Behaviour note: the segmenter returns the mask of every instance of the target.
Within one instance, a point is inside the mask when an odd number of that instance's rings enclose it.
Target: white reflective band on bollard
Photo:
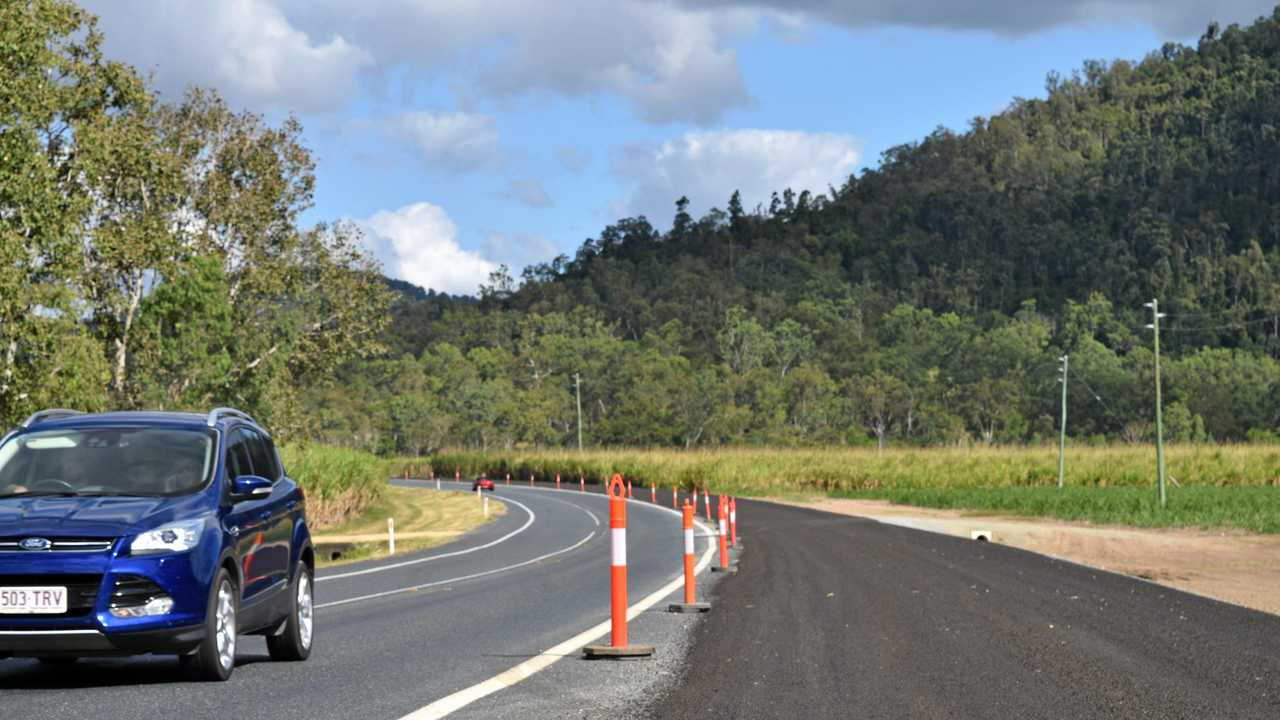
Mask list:
[[[611,534],[612,566],[626,566],[626,528],[611,528]]]
[[[720,535],[727,535],[727,523],[725,519],[721,518],[719,521],[719,531]]]
[[[684,551],[686,555],[693,555],[695,552],[695,546],[694,531],[691,529],[684,529]]]

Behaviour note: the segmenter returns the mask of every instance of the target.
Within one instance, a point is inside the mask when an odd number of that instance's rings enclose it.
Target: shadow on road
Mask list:
[[[52,690],[171,684],[193,682],[174,656],[141,656],[129,658],[84,658],[71,665],[45,665],[34,659],[18,658],[0,660],[0,690]],[[237,668],[271,661],[267,654],[238,654],[236,661]]]

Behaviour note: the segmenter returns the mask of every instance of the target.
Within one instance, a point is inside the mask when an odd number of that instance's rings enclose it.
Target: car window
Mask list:
[[[258,432],[251,430],[244,430],[247,440],[247,445],[251,459],[254,473],[267,479],[274,481],[279,479],[280,473],[267,439]]]
[[[202,430],[96,426],[35,432],[10,437],[0,449],[0,496],[27,495],[162,496],[192,493],[205,484],[215,452],[212,433]]]
[[[228,480],[233,480],[241,476],[253,474],[247,440],[241,431],[235,431],[231,434],[227,449],[226,462]]]

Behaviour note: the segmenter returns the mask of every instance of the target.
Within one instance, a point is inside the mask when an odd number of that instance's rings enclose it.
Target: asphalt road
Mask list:
[[[51,668],[23,659],[0,660],[0,718],[44,719],[169,717],[294,718],[398,718],[453,692],[485,680],[607,618],[609,557],[606,498],[596,493],[556,492],[500,484],[494,496],[512,501],[506,515],[457,542],[417,554],[321,571],[317,585],[317,642],[311,659],[304,663],[271,663],[261,638],[242,638],[235,674],[227,685],[187,682],[173,658],[85,659],[71,667]],[[628,510],[629,583],[633,600],[660,587],[680,572],[680,518],[641,502],[632,502]]]
[[[716,586],[715,609],[697,630],[683,681],[651,711],[654,718],[1014,718],[1162,718],[1280,718],[1280,618],[1015,549],[797,508],[742,501],[737,510],[746,545],[739,571]]]

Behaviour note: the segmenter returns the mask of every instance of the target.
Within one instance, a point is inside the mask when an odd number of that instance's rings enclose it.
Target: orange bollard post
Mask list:
[[[729,522],[730,544],[734,549],[738,548],[736,530],[736,498],[730,498],[729,503]]]
[[[455,482],[460,482],[460,470],[456,469],[455,470]]]
[[[704,487],[704,504],[707,522],[712,522],[712,514],[709,497],[709,493]]]
[[[700,603],[696,601],[694,521],[695,509],[687,500],[683,508],[683,516],[682,520],[684,548],[683,560],[684,574],[684,601],[680,603],[671,603],[668,608],[669,612],[684,613],[707,612],[710,608],[710,604],[704,602]]]
[[[626,499],[633,499],[632,484],[629,479],[626,483]]]
[[[678,509],[678,492],[677,488],[673,487],[672,490],[672,509]]]
[[[511,484],[511,477],[510,473],[506,473],[506,484],[509,485]]]
[[[585,492],[585,476],[581,475],[580,476],[580,492]]]
[[[718,505],[718,527],[717,535],[719,563],[718,567],[713,567],[713,571],[725,573],[735,572],[737,570],[729,565],[727,543],[728,527],[728,502],[726,496],[720,495]]]
[[[652,655],[654,648],[650,646],[629,645],[627,634],[626,505],[622,477],[616,473],[608,485],[609,507],[609,521],[611,541],[611,572],[610,581],[611,631],[610,644],[606,646],[594,645],[583,647],[586,658],[646,657]]]
[[[651,502],[656,504],[656,484],[651,483]]]
[[[561,477],[559,473],[557,473],[556,476],[556,489],[559,490],[561,489]]]

